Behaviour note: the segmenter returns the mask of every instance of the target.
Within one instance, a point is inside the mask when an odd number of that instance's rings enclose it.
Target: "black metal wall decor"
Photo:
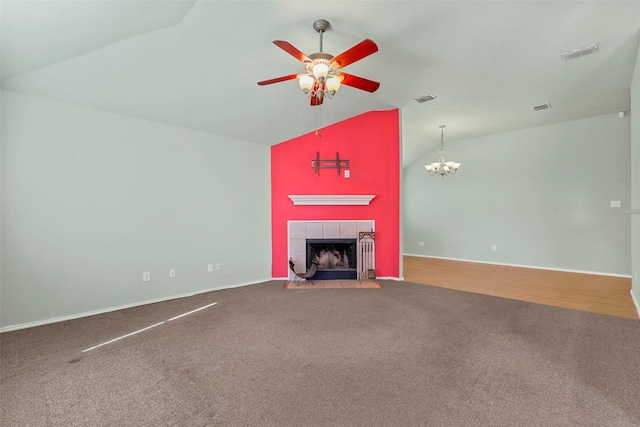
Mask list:
[[[373,231],[369,231],[371,232],[359,232],[359,236],[358,240],[361,240],[367,237],[374,241],[375,241],[375,232]]]
[[[340,159],[339,152],[336,152],[336,159],[320,159],[320,155],[318,151],[315,159],[311,161],[311,165],[315,170],[315,175],[318,176],[319,174],[319,169],[324,168],[332,168],[337,169],[337,175],[340,176],[341,169],[346,168],[344,169],[349,169],[349,160],[344,159]]]

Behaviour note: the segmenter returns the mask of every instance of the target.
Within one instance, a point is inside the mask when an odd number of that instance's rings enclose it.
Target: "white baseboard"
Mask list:
[[[72,315],[59,317],[38,321],[8,326],[0,328],[0,333],[35,327],[60,322],[82,318],[111,312],[150,304],[177,299],[191,297],[197,295],[215,291],[253,285],[270,281],[272,279],[263,279],[263,280],[239,283],[194,292],[186,294],[182,294],[158,299],[143,301],[125,305],[103,309]]]
[[[566,269],[548,267],[514,264],[483,261],[473,260],[454,258],[433,256],[416,254],[411,254],[407,253],[402,255],[417,257],[448,260],[475,263],[505,266],[534,269],[555,271],[575,273],[597,275],[625,278],[631,278],[631,275],[625,275],[621,274],[600,272]]]
[[[630,290],[630,291],[633,303],[634,303],[636,310],[638,312],[639,318],[640,316],[640,304],[638,300],[637,300],[633,291],[633,289]]]

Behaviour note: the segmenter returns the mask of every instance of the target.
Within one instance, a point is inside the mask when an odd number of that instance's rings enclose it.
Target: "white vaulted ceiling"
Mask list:
[[[408,165],[439,145],[439,124],[446,124],[447,145],[466,138],[628,110],[630,105],[630,84],[640,36],[640,1],[581,1],[406,1],[127,1],[1,1],[2,89],[271,146],[314,130],[319,123],[324,126],[370,110],[401,108],[403,121],[403,164]],[[275,39],[286,40],[307,54],[318,51],[319,39],[311,24],[320,17],[328,20],[332,27],[324,35],[324,51],[336,55],[368,37],[376,42],[380,51],[345,68],[346,72],[381,82],[380,90],[372,94],[343,86],[334,99],[325,101],[319,116],[293,80],[262,87],[256,82],[304,71],[299,62],[271,43]],[[565,62],[560,54],[594,43],[599,45],[598,53]],[[438,99],[420,104],[413,98],[431,93]],[[550,102],[552,109],[533,113],[532,106]]]

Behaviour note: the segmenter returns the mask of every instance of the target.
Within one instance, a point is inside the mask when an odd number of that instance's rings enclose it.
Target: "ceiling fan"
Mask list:
[[[335,57],[323,51],[323,33],[330,27],[330,23],[323,19],[318,19],[313,23],[313,27],[320,35],[320,47],[319,51],[308,56],[286,41],[276,40],[273,43],[303,63],[305,67],[305,73],[293,74],[259,82],[257,84],[262,86],[289,80],[298,79],[301,89],[309,97],[311,106],[318,106],[322,104],[325,97],[332,98],[338,90],[341,83],[364,91],[375,92],[379,87],[381,83],[339,71],[344,67],[378,51],[377,45],[371,39],[366,39],[353,47]]]

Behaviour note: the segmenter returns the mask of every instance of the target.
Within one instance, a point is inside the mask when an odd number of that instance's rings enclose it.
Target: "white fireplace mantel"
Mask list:
[[[369,205],[372,199],[376,197],[375,195],[287,195],[293,201],[294,205]]]

